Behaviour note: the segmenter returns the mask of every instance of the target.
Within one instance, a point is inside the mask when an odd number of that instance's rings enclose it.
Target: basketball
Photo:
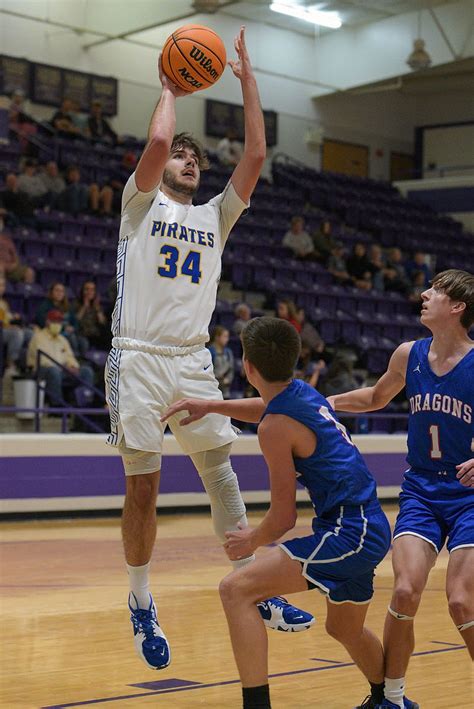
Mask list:
[[[184,25],[171,34],[166,41],[162,53],[162,67],[165,74],[175,85],[188,92],[193,92],[205,89],[214,84],[221,77],[226,65],[226,50],[220,37],[210,28],[200,25]]]

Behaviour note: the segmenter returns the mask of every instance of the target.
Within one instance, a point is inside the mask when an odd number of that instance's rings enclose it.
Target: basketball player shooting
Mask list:
[[[137,653],[150,669],[166,668],[171,658],[169,645],[159,623],[149,584],[150,561],[156,535],[156,501],[160,474],[164,427],[159,418],[176,398],[195,397],[214,399],[221,397],[206,344],[221,271],[221,255],[232,226],[246,207],[257,182],[266,153],[264,123],[257,88],[242,29],[235,41],[237,61],[228,62],[242,89],[245,124],[244,152],[223,192],[203,205],[193,207],[192,198],[199,186],[200,171],[208,165],[203,149],[188,133],[175,134],[175,100],[188,94],[175,86],[163,72],[160,58],[158,70],[163,90],[150,122],[147,144],[136,169],[124,188],[117,262],[117,298],[112,321],[113,341],[107,364],[106,386],[111,422],[110,444],[119,447],[126,475],[126,491],[122,522],[122,534],[130,587],[129,604]],[[230,448],[236,436],[228,418],[218,414],[184,428],[179,426],[180,413],[167,422],[184,452],[191,457],[210,499],[214,530],[223,544],[227,532],[247,525],[245,508],[230,460]],[[304,630],[314,623],[313,617],[276,597],[258,608],[267,626],[285,630]],[[232,562],[236,569],[254,560],[253,554]]]

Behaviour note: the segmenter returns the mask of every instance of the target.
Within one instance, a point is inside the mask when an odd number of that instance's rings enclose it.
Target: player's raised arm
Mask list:
[[[410,352],[413,342],[401,344],[394,352],[391,357],[387,370],[374,386],[363,388],[329,397],[328,400],[334,410],[348,412],[367,412],[382,409],[402,390],[405,384],[406,369]]]
[[[232,175],[231,180],[235,190],[242,201],[247,203],[257,183],[266,155],[265,126],[255,77],[252,68],[245,42],[245,28],[242,27],[239,34],[234,43],[238,58],[238,61],[230,61],[229,64],[234,74],[241,82],[244,110],[245,137],[243,154]]]
[[[162,85],[162,93],[152,116],[149,127],[147,144],[138,163],[135,174],[136,185],[139,190],[146,193],[154,190],[161,181],[165,165],[168,159],[173,137],[175,132],[176,122],[175,103],[177,97],[185,96],[187,92],[180,89],[173,84],[162,71],[161,54],[158,63],[160,80]]]
[[[179,412],[184,411],[188,411],[188,416],[180,420],[180,425],[184,426],[198,420],[211,413],[216,413],[245,422],[252,423],[258,423],[266,407],[262,399],[258,397],[252,398],[229,400],[181,399],[170,406],[161,418],[161,422],[166,422],[170,417]]]

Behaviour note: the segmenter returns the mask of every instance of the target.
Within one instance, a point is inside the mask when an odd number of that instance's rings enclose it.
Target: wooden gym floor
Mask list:
[[[240,709],[240,687],[216,587],[229,567],[213,535],[208,514],[161,515],[151,583],[159,606],[159,619],[171,643],[173,658],[170,667],[159,673],[147,669],[135,655],[126,604],[127,592],[118,519],[2,523],[0,527],[2,599],[0,617],[2,632],[0,709],[29,709],[71,707],[92,707],[118,709],[209,707],[223,709]],[[366,684],[342,648],[324,633],[325,601],[314,591],[293,596],[292,601],[315,614],[319,622],[312,630],[299,634],[269,633],[272,700],[273,709],[350,709],[366,695]],[[473,706],[474,673],[466,650],[449,617],[444,590],[447,554],[443,551],[430,578],[417,620],[417,645],[408,673],[408,696],[420,703],[421,709],[443,709]],[[378,569],[375,597],[369,612],[369,625],[380,635],[393,581],[389,556]],[[300,511],[297,534],[308,533],[310,518],[309,510]],[[255,524],[263,513],[250,513],[250,522]],[[392,522],[396,511],[393,506],[389,510]]]

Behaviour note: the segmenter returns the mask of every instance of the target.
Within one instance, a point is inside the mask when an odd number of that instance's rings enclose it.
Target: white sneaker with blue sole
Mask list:
[[[280,597],[273,597],[264,601],[257,603],[257,607],[260,613],[266,627],[277,630],[287,632],[300,632],[308,629],[315,623],[315,619],[313,615],[305,611],[301,610],[287,602],[286,598]]]
[[[135,647],[138,655],[145,663],[150,668],[156,670],[164,669],[170,664],[171,658],[170,648],[167,640],[158,622],[156,608],[151,595],[148,609],[139,608],[136,596],[131,592],[129,596],[128,604],[131,614],[130,618],[133,626],[134,638]]]

